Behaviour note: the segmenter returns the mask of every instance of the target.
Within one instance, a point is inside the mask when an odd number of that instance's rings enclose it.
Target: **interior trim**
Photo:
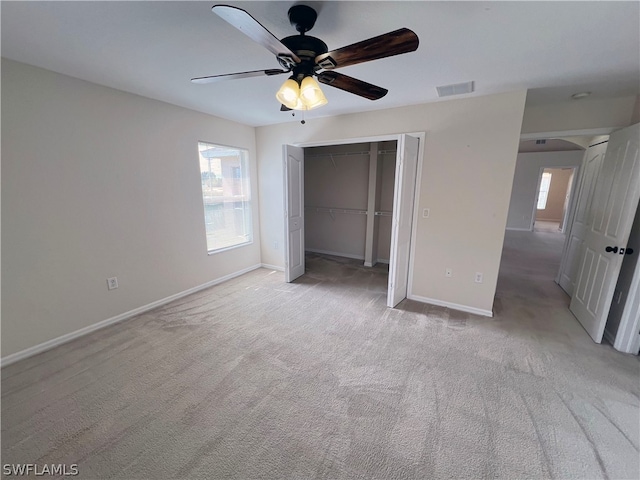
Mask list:
[[[493,312],[490,310],[486,310],[464,305],[448,302],[443,301],[426,297],[411,294],[407,296],[408,299],[413,300],[424,303],[450,308],[456,310],[483,316],[489,317],[493,317]]]
[[[282,267],[274,265],[262,263],[262,264],[259,265],[263,268],[277,271],[284,272],[284,267]]]

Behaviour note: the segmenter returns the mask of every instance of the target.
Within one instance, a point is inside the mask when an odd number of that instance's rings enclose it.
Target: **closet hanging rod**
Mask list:
[[[328,157],[350,156],[363,155],[368,155],[371,153],[368,151],[363,151],[361,152],[354,152],[332,153],[323,153],[309,154],[305,154],[305,158]]]
[[[337,213],[344,214],[348,214],[367,215],[367,210],[353,209],[341,208],[325,207],[309,206],[305,206],[305,209],[313,210],[318,213],[328,213],[332,214]]]
[[[388,211],[376,211],[374,214],[377,216],[392,216],[392,212]]]
[[[394,154],[394,156],[397,152],[397,150],[380,150],[379,149],[378,154]]]

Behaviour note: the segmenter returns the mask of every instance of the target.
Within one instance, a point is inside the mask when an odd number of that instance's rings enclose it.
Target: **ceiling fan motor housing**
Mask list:
[[[303,34],[312,29],[317,18],[317,12],[311,7],[304,5],[293,5],[288,11],[289,20],[291,24],[299,33]]]
[[[310,75],[320,68],[314,61],[317,56],[328,52],[328,47],[323,41],[315,37],[303,35],[294,35],[282,39],[281,42],[301,59],[301,63],[293,65],[293,71],[294,75],[303,74]],[[283,64],[279,57],[281,65]]]

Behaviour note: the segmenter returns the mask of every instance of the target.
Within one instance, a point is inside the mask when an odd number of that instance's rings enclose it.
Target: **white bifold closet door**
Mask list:
[[[304,222],[304,152],[302,148],[290,145],[284,145],[284,152],[285,210],[285,282],[291,282],[305,273]]]
[[[410,259],[410,253],[417,170],[419,139],[408,135],[401,135],[398,141],[392,221],[392,230],[389,271],[387,306],[394,307],[407,296]]]

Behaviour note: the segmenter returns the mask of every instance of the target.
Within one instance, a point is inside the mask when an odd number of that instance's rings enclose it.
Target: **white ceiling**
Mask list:
[[[437,101],[436,86],[475,80],[476,92],[465,96],[483,95],[528,88],[528,105],[567,101],[572,93],[587,90],[593,92],[592,99],[640,94],[640,3],[636,1],[540,2],[411,2],[345,1],[311,2],[273,1],[246,2],[224,1],[247,10],[279,39],[296,33],[287,20],[287,9],[296,2],[311,5],[320,13],[311,35],[321,38],[331,50],[405,26],[415,31],[421,40],[416,52],[339,69],[341,73],[390,89],[382,100],[372,101],[323,85],[329,105],[305,114],[311,118]],[[204,1],[74,2],[1,2],[1,56],[90,81],[255,126],[291,121],[291,113],[280,112],[275,92],[287,76],[259,77],[198,86],[189,82],[192,77],[280,67],[274,56],[210,11],[215,0]]]

